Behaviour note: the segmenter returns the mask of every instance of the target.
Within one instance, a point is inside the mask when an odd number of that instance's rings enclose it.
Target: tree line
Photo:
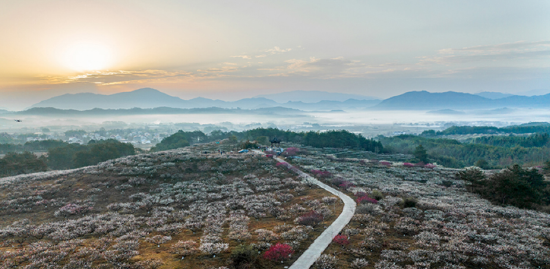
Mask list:
[[[197,141],[207,142],[225,139],[255,141],[265,145],[269,143],[269,139],[277,138],[284,142],[292,142],[314,147],[323,147],[346,148],[378,152],[385,152],[382,143],[372,139],[368,139],[359,134],[355,134],[344,130],[336,130],[325,132],[316,132],[312,131],[306,132],[297,132],[281,130],[276,128],[258,128],[240,132],[232,131],[228,132],[218,131],[214,131],[207,135],[199,131],[189,132],[180,131],[164,139],[152,149],[153,151],[173,149],[184,146],[189,145],[191,141]]]
[[[421,145],[425,148],[429,162],[436,162],[447,167],[458,168],[477,165],[485,169],[490,168],[500,168],[509,166],[515,164],[540,165],[546,160],[550,154],[550,147],[545,146],[548,144],[540,142],[546,140],[545,135],[534,135],[527,137],[489,137],[474,141],[477,143],[462,143],[454,139],[438,138],[428,138],[420,136],[410,135],[402,135],[393,137],[379,137],[379,141],[384,145],[386,151],[393,153],[413,154],[418,146]],[[530,147],[523,147],[522,144]]]
[[[42,156],[38,157],[34,154],[27,151],[22,153],[10,152],[0,159],[0,176],[10,176],[20,174],[44,171],[51,169],[70,169],[93,165],[112,159],[135,154],[136,150],[131,144],[123,143],[112,139],[99,141],[91,140],[87,145],[73,144],[52,140],[47,143],[39,144],[43,146],[46,145],[51,146],[47,151],[47,157]],[[40,143],[34,143],[35,146]],[[57,144],[57,147],[52,146]]]

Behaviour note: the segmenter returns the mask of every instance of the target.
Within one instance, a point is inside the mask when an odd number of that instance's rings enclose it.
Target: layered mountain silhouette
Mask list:
[[[334,92],[316,91],[308,91],[299,90],[293,91],[279,93],[258,95],[257,97],[261,97],[276,101],[280,103],[293,102],[311,103],[315,103],[323,101],[338,101],[342,102],[350,99],[357,100],[378,100],[378,98],[368,96],[353,94],[338,93]]]
[[[189,109],[194,108],[210,108],[208,107],[229,108],[256,109],[270,107],[281,107],[299,109],[314,110],[352,109],[357,108],[362,109],[378,103],[378,100],[357,100],[351,99],[343,102],[337,101],[323,101],[315,103],[293,102],[281,103],[262,97],[248,98],[231,102],[220,100],[214,100],[201,97],[187,100],[172,96],[150,88],[143,88],[133,91],[107,95],[88,93],[67,94],[51,98],[40,102],[31,106],[31,108],[44,107],[50,107],[60,109],[91,110],[95,108],[108,109],[152,108],[160,107],[183,108]],[[316,95],[314,91],[311,95]]]
[[[392,110],[430,110],[453,109],[490,109],[507,107],[530,108],[546,108],[550,107],[550,94],[539,96],[519,96],[515,95],[497,99],[491,99],[472,94],[456,92],[431,93],[426,91],[409,92],[396,96],[384,100],[371,109]]]
[[[35,104],[30,108],[47,107],[60,109],[89,110],[97,108],[102,109],[124,109],[139,108],[146,109],[162,107],[186,109],[207,108],[213,107],[227,109],[252,109],[281,107],[302,110],[322,110],[326,111],[339,110],[446,110],[470,110],[506,108],[550,108],[550,94],[539,96],[521,96],[515,95],[504,97],[504,94],[494,93],[484,95],[492,97],[503,97],[495,99],[483,97],[478,95],[458,92],[450,92],[432,93],[425,91],[417,91],[409,92],[383,100],[368,100],[348,99],[344,101],[334,100],[326,100],[315,102],[289,101],[285,103],[279,103],[273,100],[263,97],[248,98],[235,101],[214,100],[201,97],[187,100],[172,96],[150,88],[144,88],[133,91],[107,95],[88,93],[67,94],[51,98]],[[314,90],[311,94],[317,94]],[[306,94],[302,92],[298,94]]]

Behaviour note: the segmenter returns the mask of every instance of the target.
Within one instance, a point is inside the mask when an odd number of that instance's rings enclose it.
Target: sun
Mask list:
[[[66,49],[64,57],[64,64],[69,68],[79,72],[86,71],[95,71],[104,69],[108,67],[110,63],[111,59],[111,54],[109,49],[105,46],[99,44],[91,43],[79,43],[70,46]]]

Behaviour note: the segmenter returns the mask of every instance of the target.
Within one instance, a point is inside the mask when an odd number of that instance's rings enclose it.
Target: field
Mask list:
[[[322,180],[337,187],[351,196],[365,201],[358,204],[354,217],[338,238],[334,240],[317,262],[317,268],[457,268],[550,268],[550,214],[510,207],[496,206],[465,190],[465,182],[455,179],[456,169],[434,168],[406,167],[401,163],[387,163],[367,160],[338,158],[311,151],[293,160],[293,164],[305,171],[312,171]],[[365,199],[365,194],[377,199]]]
[[[291,264],[299,255],[341,212],[342,203],[326,191],[305,184],[294,174],[276,165],[276,161],[256,154],[220,154],[215,150],[219,145],[210,144],[163,152],[131,156],[105,162],[95,166],[59,172],[48,172],[0,179],[0,268],[224,268],[232,266],[231,252],[239,245],[251,245],[259,254],[255,264],[267,268],[282,268]],[[295,253],[282,263],[270,261],[261,257],[270,246],[279,242],[291,245]],[[322,223],[310,226],[297,224],[297,218],[313,211],[323,216]]]

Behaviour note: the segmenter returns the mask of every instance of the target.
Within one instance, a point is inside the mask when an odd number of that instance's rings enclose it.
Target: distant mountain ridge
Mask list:
[[[125,92],[108,95],[89,93],[66,94],[45,100],[31,106],[31,108],[44,107],[50,107],[60,109],[91,110],[96,108],[109,109],[153,108],[161,107],[182,108],[186,109],[218,107],[219,108],[231,108],[254,109],[270,107],[282,107],[298,109],[317,110],[350,109],[356,108],[361,109],[377,104],[379,100],[361,100],[331,101],[323,101],[315,103],[291,102],[283,103],[279,103],[268,98],[260,97],[247,98],[232,102],[220,100],[214,100],[200,97],[188,100],[181,99],[150,88],[144,88],[129,92]]]
[[[476,94],[474,94],[485,98],[492,99],[499,99],[508,97],[512,96],[516,96],[512,94],[508,94],[499,92],[481,92]]]
[[[49,107],[36,107],[24,111],[14,112],[15,115],[29,115],[52,116],[98,116],[113,115],[117,116],[132,115],[165,114],[252,114],[283,115],[287,114],[296,115],[304,113],[302,111],[295,109],[280,107],[273,107],[253,109],[233,109],[215,107],[203,108],[190,108],[192,109],[166,107],[148,108],[114,109],[106,109],[96,108],[88,110],[60,109]]]
[[[293,91],[279,93],[258,95],[257,98],[266,98],[275,101],[279,103],[296,102],[309,103],[317,103],[323,101],[338,101],[342,102],[350,99],[359,100],[378,100],[380,99],[368,96],[354,94],[338,93],[334,92],[316,91],[308,91],[299,90]]]
[[[491,99],[468,93],[452,92],[431,93],[426,91],[413,91],[386,99],[370,109],[391,110],[431,110],[454,109],[478,109],[513,108],[546,108],[550,107],[550,94],[539,96],[519,96],[515,95],[498,99]]]
[[[207,108],[216,107],[226,109],[253,109],[279,107],[313,111],[354,110],[429,110],[433,111],[442,110],[469,110],[511,108],[550,108],[550,94],[539,96],[521,96],[515,95],[494,99],[483,97],[476,94],[457,92],[444,92],[432,93],[425,91],[412,91],[383,100],[369,100],[347,99],[343,101],[327,100],[315,102],[290,101],[282,104],[264,97],[247,98],[236,101],[213,100],[201,97],[187,100],[172,96],[150,88],[144,88],[133,91],[106,95],[88,93],[66,94],[48,99],[35,104],[30,108],[47,107],[62,109],[89,110],[97,108],[104,109],[125,109],[138,108],[147,109],[163,107],[186,109]],[[501,93],[489,93],[494,97],[501,97]]]

